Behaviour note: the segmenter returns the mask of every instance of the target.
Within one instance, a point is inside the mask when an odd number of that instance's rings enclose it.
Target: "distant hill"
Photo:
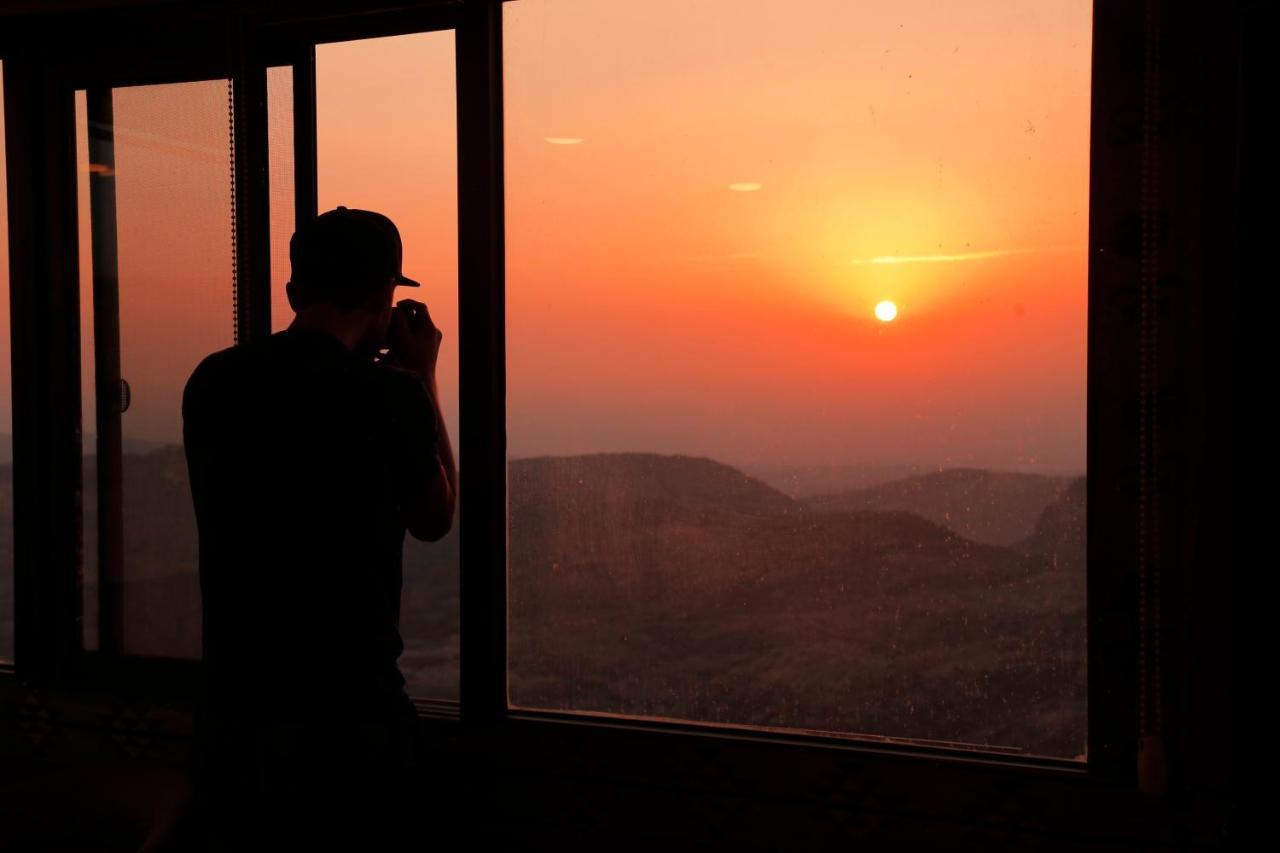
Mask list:
[[[1084,724],[1084,573],[1053,571],[1051,558],[972,541],[932,521],[902,510],[813,511],[727,466],[699,458],[628,454],[513,461],[510,470],[510,654],[512,702],[526,707],[563,708],[979,743],[1070,757],[1082,751]]]
[[[123,452],[128,453],[145,453],[166,446],[175,446],[170,443],[147,440],[133,439],[127,437],[122,440]],[[0,433],[0,464],[7,464],[12,462],[13,456],[12,434]],[[83,435],[83,447],[86,455],[96,455],[96,444],[97,440],[94,434]],[[180,442],[176,446],[180,446]]]
[[[796,512],[800,506],[791,498],[763,482],[729,466],[704,457],[671,456],[643,453],[601,453],[577,456],[537,457],[510,460],[509,469],[509,489],[514,499],[535,498],[541,511],[588,512],[594,506],[629,512],[727,512],[753,515]]]
[[[124,523],[130,580],[140,581],[196,573],[198,561],[198,543],[194,510],[191,499],[185,455],[181,445],[160,445],[149,452],[124,454]],[[84,509],[86,518],[97,519],[96,469],[91,465],[84,470]],[[84,546],[87,554],[97,554],[97,524],[85,524]]]
[[[1053,503],[1046,507],[1037,520],[1034,531],[1018,548],[1024,553],[1048,556],[1063,568],[1083,572],[1086,564],[1086,506],[1087,484],[1086,477],[1073,479]]]
[[[852,510],[904,510],[927,518],[977,542],[996,545],[1010,546],[1029,538],[1045,508],[1056,501],[1072,480],[1066,477],[966,468],[956,468],[912,477],[867,488],[807,498],[803,502],[808,509],[821,512],[844,512]]]
[[[738,466],[743,472],[760,479],[792,498],[799,499],[851,491],[900,480],[935,469],[930,466],[918,464],[796,465],[752,464]]]

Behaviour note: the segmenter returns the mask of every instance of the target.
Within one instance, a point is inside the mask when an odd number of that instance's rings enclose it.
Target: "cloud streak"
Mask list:
[[[1015,255],[1067,251],[1072,251],[1074,247],[1060,247],[1047,247],[1002,249],[952,254],[897,256],[880,256],[850,261],[855,265],[886,265],[920,263],[943,263],[995,259]]]

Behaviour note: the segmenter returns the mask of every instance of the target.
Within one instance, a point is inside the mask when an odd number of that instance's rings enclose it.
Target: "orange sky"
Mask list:
[[[1091,8],[1087,2],[855,3],[820,0],[786,4],[715,0],[623,4],[593,0],[522,0],[506,5],[506,82],[509,450],[512,456],[633,449],[706,455],[728,462],[976,464],[1009,470],[1084,471],[1088,104]],[[199,357],[231,342],[225,82],[117,92],[124,360],[135,394],[125,434],[168,441],[180,436],[179,393]],[[452,36],[438,33],[318,48],[320,198],[322,210],[338,204],[384,210],[405,234],[405,272],[427,285],[398,295],[425,299],[444,334],[439,380],[452,431],[457,432],[456,171]],[[288,231],[287,79],[272,73],[277,205],[276,329],[291,320],[282,299]],[[898,319],[883,325],[871,311],[884,298],[898,303]]]
[[[644,450],[703,454],[731,462],[978,464],[1003,468],[1078,472],[1084,469],[1088,105],[1090,4],[861,2],[746,3],[729,0],[620,4],[586,0],[522,0],[506,7],[508,353],[511,454]],[[873,306],[883,298],[898,303],[899,318],[887,326],[874,319]],[[887,256],[914,262],[866,263]]]

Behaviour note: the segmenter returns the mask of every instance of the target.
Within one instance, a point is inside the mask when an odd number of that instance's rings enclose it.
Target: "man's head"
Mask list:
[[[290,242],[291,279],[286,286],[289,303],[299,316],[323,317],[326,325],[340,325],[358,340],[356,348],[366,354],[375,353],[385,338],[390,321],[395,286],[421,286],[402,274],[402,244],[398,230],[389,218],[379,213],[340,206],[317,217],[294,234]]]

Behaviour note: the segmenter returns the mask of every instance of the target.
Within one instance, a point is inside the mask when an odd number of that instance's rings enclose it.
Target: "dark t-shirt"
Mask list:
[[[223,713],[248,705],[259,720],[274,698],[291,707],[305,701],[310,713],[335,714],[404,695],[397,659],[404,648],[399,628],[406,495],[422,490],[439,465],[435,407],[425,383],[412,372],[359,359],[336,337],[316,330],[288,329],[257,342],[215,352],[201,362],[188,381],[183,398],[184,439],[199,536],[199,569],[203,611],[203,659],[210,698]]]

